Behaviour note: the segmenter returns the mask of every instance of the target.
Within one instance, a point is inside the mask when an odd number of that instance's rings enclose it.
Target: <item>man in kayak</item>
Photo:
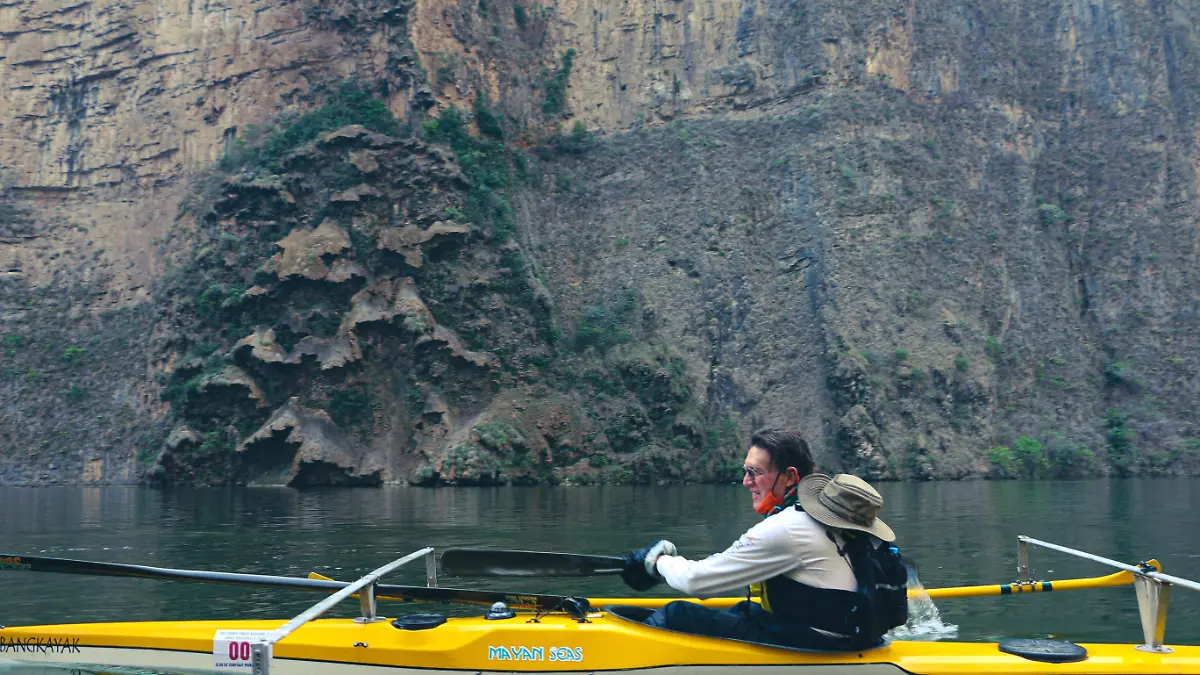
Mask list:
[[[677,555],[674,544],[661,540],[627,555],[622,577],[634,590],[645,590],[662,581],[681,592],[699,597],[711,597],[751,586],[752,594],[757,589],[761,602],[743,602],[728,610],[716,610],[685,601],[670,602],[645,620],[648,625],[691,633],[809,649],[858,649],[875,645],[887,629],[903,623],[906,615],[905,575],[897,549],[882,543],[894,541],[894,533],[876,516],[883,500],[871,486],[855,476],[840,474],[833,478],[816,473],[806,441],[797,432],[780,430],[764,430],[754,433],[745,459],[743,485],[749,489],[754,509],[766,517],[723,552],[696,562]]]

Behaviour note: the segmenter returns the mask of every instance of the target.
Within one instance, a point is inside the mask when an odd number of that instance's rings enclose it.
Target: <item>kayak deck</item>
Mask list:
[[[427,630],[402,630],[385,621],[364,624],[348,619],[323,619],[308,622],[274,645],[270,670],[278,675],[344,672],[580,672],[668,670],[699,673],[727,671],[730,666],[750,667],[756,672],[853,673],[936,675],[996,673],[1093,675],[1200,672],[1200,647],[1176,646],[1168,654],[1138,650],[1135,645],[1087,644],[1088,658],[1074,663],[1044,663],[1000,652],[997,643],[896,641],[875,649],[851,652],[818,652],[776,648],[656,629],[594,611],[585,624],[563,614],[544,615],[534,624],[534,614],[521,613],[510,619],[454,618]],[[97,663],[172,671],[210,671],[215,668],[214,637],[218,630],[272,631],[281,621],[250,621],[151,622],[47,625],[0,628],[0,660],[65,664]]]

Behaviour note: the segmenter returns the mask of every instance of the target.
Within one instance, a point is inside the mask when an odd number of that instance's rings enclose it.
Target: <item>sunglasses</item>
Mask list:
[[[752,480],[756,480],[757,478],[771,473],[771,471],[756,468],[748,466],[743,466],[744,474]]]

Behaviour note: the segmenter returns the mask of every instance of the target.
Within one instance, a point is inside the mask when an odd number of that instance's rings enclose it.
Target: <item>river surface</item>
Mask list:
[[[312,570],[347,581],[421,547],[480,546],[617,555],[661,537],[674,541],[683,555],[698,558],[723,549],[758,519],[741,486],[628,487],[396,488],[297,491],[289,489],[0,488],[0,556],[22,554],[183,568],[303,576]],[[978,482],[881,484],[885,519],[894,529],[906,558],[917,564],[926,587],[1012,582],[1016,577],[1017,534],[1024,534],[1130,563],[1155,557],[1169,574],[1200,579],[1200,479],[1131,479],[1070,482]],[[290,618],[320,598],[303,592],[120,578],[93,577],[0,570],[0,624],[243,618]],[[1134,590],[1127,587],[1042,594],[938,601],[942,619],[958,628],[942,638],[989,641],[1004,636],[1052,636],[1079,641],[1141,642]],[[580,579],[458,579],[442,575],[441,586],[598,596],[631,595],[615,576]],[[1170,603],[1167,643],[1200,644],[1200,594],[1176,588]],[[1116,570],[1051,551],[1031,549],[1036,578],[1057,579],[1108,574]],[[390,575],[386,582],[425,585],[423,564]],[[358,603],[350,602],[332,616],[352,616]],[[479,608],[460,608],[448,613],[476,613]],[[386,604],[384,613],[407,611]]]

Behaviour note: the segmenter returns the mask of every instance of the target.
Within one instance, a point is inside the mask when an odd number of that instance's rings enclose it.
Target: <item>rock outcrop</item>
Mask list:
[[[447,235],[465,234],[471,231],[470,227],[464,224],[439,221],[427,228],[420,228],[412,224],[407,225],[401,228],[385,228],[380,231],[378,237],[378,248],[391,250],[403,254],[406,263],[415,268],[423,267],[423,258],[422,245],[436,238]]]
[[[380,469],[369,470],[363,467],[367,459],[361,448],[355,448],[324,411],[307,409],[292,399],[272,414],[262,427],[239,445],[237,451],[248,466],[249,484],[300,486],[312,485],[379,485]]]
[[[350,246],[349,236],[339,226],[327,219],[314,229],[295,229],[277,244],[282,250],[273,260],[275,273],[283,280],[291,276],[299,276],[313,280],[322,280],[331,275],[331,271],[324,258],[338,253]],[[337,277],[344,281],[350,277],[344,269]]]

